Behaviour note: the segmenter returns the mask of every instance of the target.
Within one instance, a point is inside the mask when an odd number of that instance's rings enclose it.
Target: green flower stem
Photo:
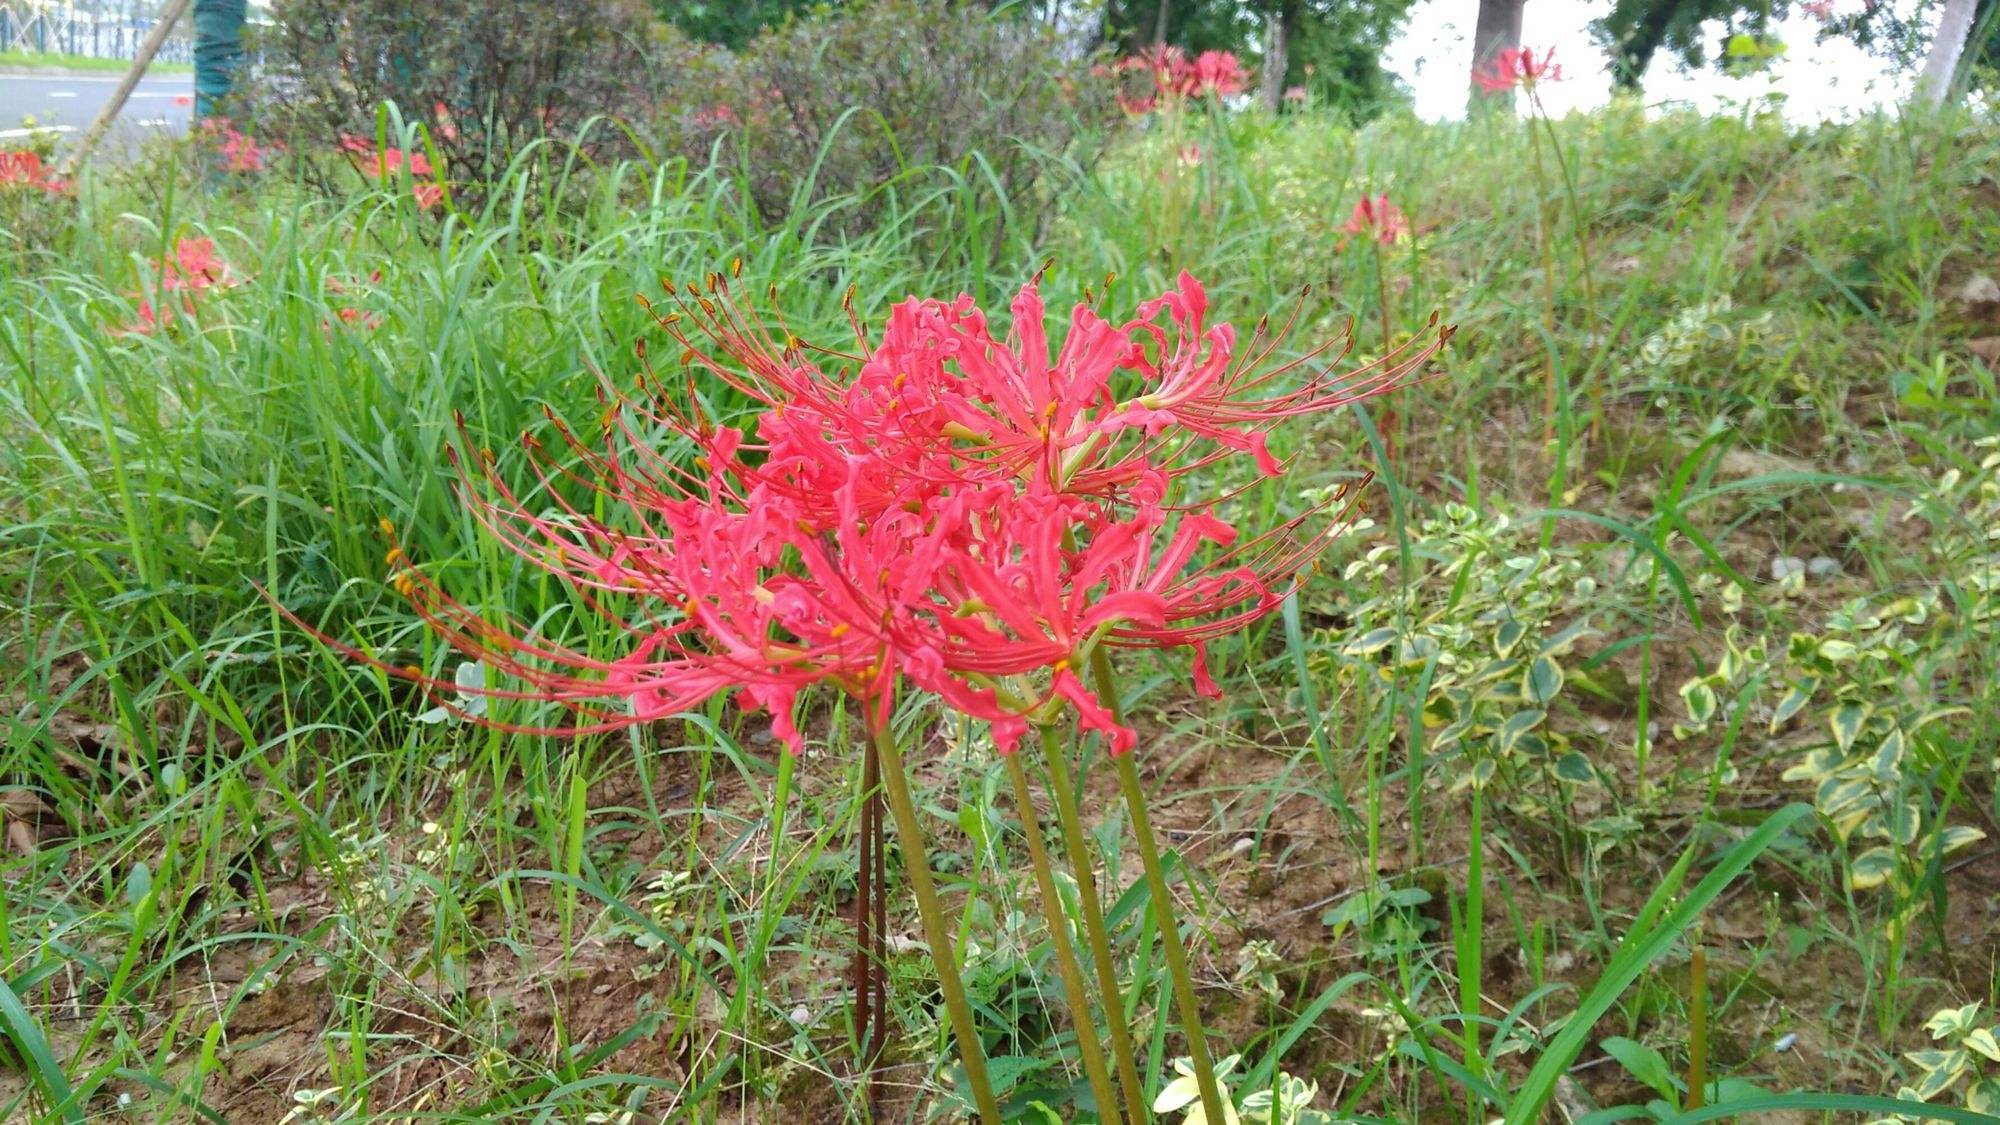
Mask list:
[[[1208,1122],[1225,1122],[1227,1111],[1214,1074],[1171,895],[1165,879],[1142,788],[1131,752],[1113,756],[1121,792],[1131,819],[1174,992],[1205,1117]],[[1117,722],[1124,725],[1122,706],[1106,651],[1100,646],[1092,654],[1091,661],[1096,691]]]
[[[1068,921],[1060,901],[1026,775],[1015,752],[1004,756],[1013,788],[1015,802],[1022,821],[1047,927],[1054,945],[1058,967],[1076,1028],[1078,1048],[1102,1119],[1107,1125],[1118,1125],[1122,1120],[1116,1106],[1115,1094],[1097,1037],[1089,996],[1071,939]],[[1111,1009],[1115,996],[1106,1002],[1108,1023],[1118,1024],[1123,1014]]]
[[[1557,321],[1553,235],[1550,229],[1547,181],[1543,162],[1541,136],[1530,117],[1527,127],[1531,142],[1536,189],[1537,228],[1543,260],[1547,364],[1545,386],[1545,415],[1544,446],[1554,442],[1557,410],[1555,335]]]
[[[1126,1020],[1120,987],[1086,838],[1084,834],[1066,754],[1052,727],[1042,726],[1039,731],[1050,776],[1052,796],[1072,872],[1078,886],[1084,924],[1106,1013],[1106,1021],[1129,1116],[1135,1124],[1150,1120],[1136,1064],[1136,1052]]]
[[[984,1125],[1000,1125],[1002,1117],[987,1074],[983,1050],[976,1035],[971,1012],[956,966],[952,926],[947,924],[926,858],[925,844],[908,784],[904,762],[886,721],[871,731],[879,753],[882,779],[902,849],[906,870],[918,901],[919,912],[966,1074]]]

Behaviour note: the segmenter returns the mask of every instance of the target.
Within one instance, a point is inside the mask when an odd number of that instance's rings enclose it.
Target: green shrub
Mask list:
[[[265,130],[289,133],[296,147],[330,149],[346,134],[375,138],[378,108],[385,100],[400,107],[406,118],[425,121],[452,180],[469,185],[491,181],[523,146],[542,136],[576,137],[595,116],[637,116],[654,96],[662,79],[665,42],[648,7],[639,0],[611,0],[585,5],[503,0],[411,4],[398,0],[276,0],[262,53],[266,71],[247,94]],[[590,134],[598,147],[616,142],[623,134],[602,128]]]
[[[972,4],[877,0],[814,13],[765,32],[734,57],[718,51],[706,55],[698,80],[677,84],[662,123],[674,146],[701,161],[714,156],[740,167],[760,211],[768,220],[786,214],[796,202],[817,203],[838,196],[858,196],[839,223],[842,229],[864,229],[881,211],[885,192],[911,193],[921,190],[906,174],[947,166],[1015,215],[1038,213],[1045,168],[1111,123],[1115,109],[1111,84],[1046,24]]]

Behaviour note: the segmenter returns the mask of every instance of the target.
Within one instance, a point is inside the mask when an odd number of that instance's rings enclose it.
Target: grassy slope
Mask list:
[[[1218,312],[1245,325],[1315,282],[1296,340],[1317,340],[1354,318],[1363,352],[1380,338],[1374,255],[1337,230],[1359,190],[1389,190],[1421,231],[1385,259],[1396,332],[1438,308],[1461,332],[1439,376],[1404,397],[1400,447],[1366,528],[1304,600],[1296,638],[1274,625],[1217,654],[1231,702],[1213,709],[1183,694],[1181,668],[1132,668],[1161,822],[1200,874],[1201,962],[1221,1047],[1260,1061],[1312,1000],[1355,969],[1367,975],[1290,1037],[1285,1063],[1357,1111],[1401,1119],[1464,1112],[1464,1096],[1423,1053],[1383,1055],[1401,1002],[1426,1048],[1454,1055],[1464,952],[1479,949],[1486,1014],[1546,1027],[1594,977],[1643,894],[1687,845],[1706,855],[1810,785],[1780,777],[1802,755],[1802,723],[1767,735],[1770,692],[1749,689],[1744,731],[1690,730],[1682,682],[1714,667],[1729,636],[1779,652],[1850,595],[1965,585],[1991,557],[1945,549],[1952,521],[1910,511],[1977,513],[1975,436],[1993,429],[1992,381],[1959,345],[1996,330],[1950,296],[2000,245],[1991,131],[1878,121],[1800,136],[1763,122],[1641,119],[1619,111],[1561,123],[1588,229],[1590,301],[1567,217],[1557,219],[1558,325],[1544,335],[1533,167],[1517,130],[1383,124],[1356,136],[1315,118],[1138,140],[1068,192],[1037,247],[948,184],[899,199],[875,235],[815,246],[812,213],[760,230],[725,181],[631,168],[585,187],[561,218],[540,204],[563,169],[528,170],[485,212],[441,225],[387,196],[195,195],[146,173],[89,189],[57,255],[1,255],[0,606],[6,610],[8,881],[0,960],[73,1085],[172,1118],[183,1094],[234,1120],[271,1120],[305,1088],[373,1114],[474,1107],[501,1094],[569,1111],[690,1102],[840,1113],[823,1072],[848,1073],[841,988],[852,740],[838,714],[820,715],[780,842],[765,819],[776,758],[760,722],[718,707],[707,720],[581,746],[408,721],[422,706],[281,627],[248,583],[373,644],[421,644],[383,579],[381,521],[454,588],[535,618],[559,600],[484,542],[452,501],[443,449],[455,409],[513,472],[512,436],[554,410],[587,420],[595,368],[622,379],[646,322],[630,296],[743,256],[752,292],[773,283],[796,331],[838,340],[846,288],[870,311],[906,294],[970,291],[994,308],[1051,251],[1053,308],[1115,271],[1114,305],[1128,308],[1184,264],[1209,281]],[[1897,893],[1848,890],[1836,836],[1818,828],[1788,838],[1704,922],[1718,1006],[1715,1069],[1785,1087],[1893,1092],[1931,1009],[1990,996],[1995,858],[1979,843]],[[1468,794],[1456,784],[1488,743],[1411,744],[1426,661],[1387,665],[1351,642],[1382,624],[1472,662],[1504,608],[1537,638],[1588,620],[1540,733],[1588,763],[1581,781],[1508,756],[1484,795],[1488,881],[1480,927],[1449,927],[1465,889]],[[978,884],[971,971],[1001,1055],[1055,1059],[1060,1011],[997,765],[949,736],[920,765],[946,878]],[[143,256],[199,228],[245,279],[168,337],[117,337]],[[1947,718],[1906,772],[1928,822],[1994,827],[1993,733]],[[1687,946],[1662,957],[1597,1028],[1684,1057]],[[1368,461],[1355,419],[1294,431],[1295,473],[1245,500],[1257,514],[1288,510]],[[1981,705],[1991,644],[1970,626],[1922,634],[1945,668],[1879,690],[1885,713],[1926,694]],[[896,964],[899,1080],[929,1098],[940,1034],[917,955]],[[1156,1076],[1174,1047],[1147,964],[1134,964],[1136,1025]],[[1593,1048],[1563,1098],[1618,1102],[1645,1093]],[[1768,580],[1773,557],[1833,558],[1838,572],[1786,590]],[[1565,390],[1544,444],[1547,339]],[[1109,883],[1133,883],[1137,865],[1107,828]],[[331,327],[343,306],[379,314],[379,329]],[[1456,498],[1482,518],[1425,527]],[[1022,1079],[1062,1090],[1058,1066]],[[1533,1045],[1497,1064],[1516,1079]],[[1198,166],[1167,156],[1199,141]]]

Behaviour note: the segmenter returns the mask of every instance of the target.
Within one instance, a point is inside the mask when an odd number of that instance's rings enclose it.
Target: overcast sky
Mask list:
[[[1772,27],[1788,48],[1767,74],[1740,78],[1726,77],[1710,65],[1695,73],[1682,72],[1678,60],[1663,52],[1654,60],[1643,89],[1648,102],[1681,101],[1711,111],[1741,104],[1746,99],[1784,93],[1786,117],[1801,123],[1848,116],[1907,96],[1915,72],[1895,73],[1886,60],[1868,54],[1843,38],[1817,43],[1818,20],[1797,13]],[[1384,64],[1410,86],[1419,116],[1432,119],[1460,116],[1464,109],[1477,0],[1419,0],[1412,9],[1406,32],[1389,50]],[[1567,80],[1542,88],[1543,102],[1552,113],[1601,105],[1610,99],[1609,59],[1593,44],[1587,25],[1610,9],[1610,0],[1527,0],[1524,11],[1524,43],[1537,48],[1553,46]],[[1859,8],[1866,0],[1835,0],[1839,12]],[[1721,36],[1721,24],[1713,24],[1712,46]],[[1893,0],[1900,9],[1914,0]]]

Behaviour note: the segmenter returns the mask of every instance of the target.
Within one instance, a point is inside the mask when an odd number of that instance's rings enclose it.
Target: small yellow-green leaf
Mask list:
[[[1820,642],[1817,648],[1818,655],[1829,661],[1837,663],[1852,660],[1858,653],[1858,648],[1853,642],[1837,638],[1829,638]]]
[[[1941,854],[1949,854],[1985,838],[1983,830],[1969,826],[1948,826],[1941,832],[1940,848]]]
[[[1373,654],[1386,648],[1397,639],[1397,629],[1385,627],[1373,630],[1345,646],[1343,652],[1350,656],[1361,656]]]
[[[1858,890],[1869,889],[1883,885],[1894,873],[1897,861],[1895,856],[1887,847],[1877,846],[1868,849],[1854,858],[1849,875],[1850,886]]]
[[[1836,743],[1843,753],[1851,752],[1854,743],[1868,715],[1869,709],[1863,705],[1851,702],[1841,704],[1830,716],[1829,721]]]
[[[1779,703],[1774,711],[1769,727],[1774,733],[1786,722],[1796,715],[1810,701],[1811,695],[1799,687],[1794,687]]]
[[[1900,729],[1892,729],[1879,743],[1873,759],[1873,769],[1880,776],[1886,778],[1893,777],[1898,771],[1905,753],[1906,742]]]
[[[2000,1039],[1996,1039],[1994,1032],[1987,1028],[1976,1028],[1966,1033],[1961,1042],[1968,1048],[1995,1062],[2000,1062]]]
[[[1523,682],[1523,690],[1526,697],[1536,704],[1546,706],[1560,691],[1564,682],[1564,674],[1560,664],[1552,657],[1543,654],[1532,661]]]
[[[1712,719],[1717,709],[1718,701],[1715,692],[1705,679],[1696,679],[1688,682],[1681,687],[1680,692],[1691,724],[1697,727],[1704,725]]]
[[[1588,760],[1583,754],[1573,751],[1563,755],[1557,759],[1554,768],[1555,775],[1562,780],[1577,783],[1589,783],[1595,780],[1595,774]]]

